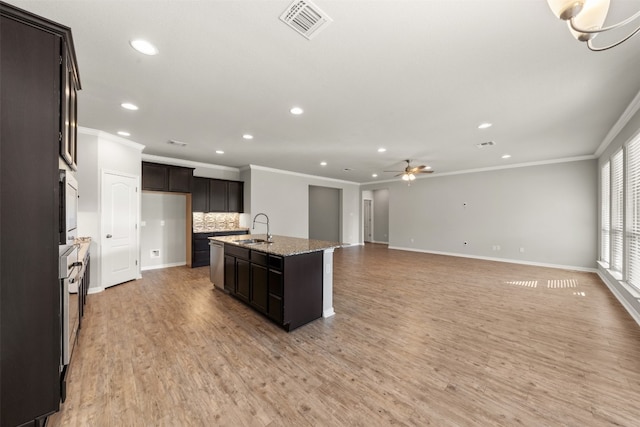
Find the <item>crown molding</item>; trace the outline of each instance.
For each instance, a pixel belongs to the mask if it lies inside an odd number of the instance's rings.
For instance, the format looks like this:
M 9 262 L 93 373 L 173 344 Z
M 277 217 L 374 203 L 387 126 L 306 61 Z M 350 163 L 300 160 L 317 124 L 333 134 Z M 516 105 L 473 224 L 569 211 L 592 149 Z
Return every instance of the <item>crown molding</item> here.
M 620 117 L 609 131 L 600 145 L 594 154 L 598 158 L 608 147 L 636 113 L 640 110 L 640 91 L 639 91 Z
M 191 167 L 198 168 L 198 167 L 225 171 L 236 172 L 236 173 L 241 172 L 239 168 L 218 165 L 181 159 L 167 157 L 148 154 L 142 153 L 142 160 L 151 162 L 181 166 Z
M 594 160 L 598 157 L 594 155 L 586 155 L 584 156 L 580 156 L 532 162 L 522 163 L 507 165 L 482 168 L 464 170 L 449 172 L 439 173 L 423 176 L 417 176 L 416 180 L 437 178 L 437 177 L 457 175 L 476 173 L 508 169 L 522 168 L 526 167 L 547 165 L 551 164 L 566 163 L 588 160 Z M 389 179 L 385 180 L 375 181 L 363 183 L 359 185 L 368 185 L 397 182 L 403 183 L 407 182 L 397 179 Z
M 88 135 L 94 136 L 99 138 L 108 140 L 112 142 L 118 143 L 122 145 L 142 151 L 146 146 L 136 142 L 99 130 L 78 126 L 78 133 Z
M 253 170 L 259 170 L 276 173 L 295 176 L 308 178 L 311 179 L 317 179 L 325 181 L 335 182 L 339 183 L 357 185 L 361 185 L 356 182 L 325 177 L 283 170 L 266 167 L 251 164 L 241 169 L 243 171 L 248 169 Z

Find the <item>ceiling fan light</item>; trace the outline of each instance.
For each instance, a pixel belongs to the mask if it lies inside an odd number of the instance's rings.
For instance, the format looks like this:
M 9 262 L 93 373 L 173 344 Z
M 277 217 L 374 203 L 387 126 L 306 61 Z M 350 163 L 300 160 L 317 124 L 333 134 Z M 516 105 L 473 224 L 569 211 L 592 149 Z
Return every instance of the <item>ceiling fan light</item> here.
M 410 175 L 405 173 L 405 174 L 402 175 L 402 180 L 407 181 L 411 180 L 410 179 Z
M 564 20 L 568 20 L 576 16 L 582 9 L 586 0 L 547 0 L 548 5 L 556 16 L 560 19 Z
M 416 179 L 415 175 L 413 174 L 409 174 L 408 177 L 409 180 L 412 181 Z
M 577 28 L 591 31 L 598 30 L 602 28 L 608 12 L 610 4 L 610 0 L 587 0 L 581 12 L 572 19 L 573 25 Z M 571 26 L 571 22 L 568 22 L 569 30 L 576 39 L 580 41 L 587 41 L 595 37 L 598 33 L 584 33 L 574 30 Z

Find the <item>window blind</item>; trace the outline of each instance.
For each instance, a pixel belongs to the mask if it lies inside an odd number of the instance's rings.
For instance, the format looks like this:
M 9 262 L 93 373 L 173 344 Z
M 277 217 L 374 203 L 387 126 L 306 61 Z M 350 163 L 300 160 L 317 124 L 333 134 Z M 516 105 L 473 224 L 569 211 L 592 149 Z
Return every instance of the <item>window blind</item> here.
M 610 263 L 610 182 L 610 162 L 608 162 L 602 167 L 601 174 L 601 237 L 600 260 L 608 264 Z
M 610 236 L 611 254 L 610 269 L 619 273 L 623 273 L 623 220 L 624 216 L 623 177 L 623 173 L 624 155 L 622 149 L 612 157 L 611 174 L 611 205 L 610 228 Z
M 627 282 L 636 288 L 640 288 L 640 138 L 637 138 L 627 146 L 627 243 Z

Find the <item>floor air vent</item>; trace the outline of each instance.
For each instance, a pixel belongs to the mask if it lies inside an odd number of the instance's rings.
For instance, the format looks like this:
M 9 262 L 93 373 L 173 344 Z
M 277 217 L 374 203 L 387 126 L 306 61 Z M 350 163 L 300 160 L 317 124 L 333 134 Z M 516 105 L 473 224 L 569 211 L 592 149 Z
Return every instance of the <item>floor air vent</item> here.
M 281 20 L 297 32 L 306 38 L 311 39 L 330 23 L 333 21 L 314 4 L 305 0 L 295 0 L 285 11 L 280 17 Z

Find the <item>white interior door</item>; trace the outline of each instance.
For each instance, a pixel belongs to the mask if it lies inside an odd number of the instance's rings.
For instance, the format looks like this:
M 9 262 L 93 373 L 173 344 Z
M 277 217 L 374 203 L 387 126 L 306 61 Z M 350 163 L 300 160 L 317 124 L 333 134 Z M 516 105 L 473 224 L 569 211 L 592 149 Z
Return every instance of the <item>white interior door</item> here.
M 364 200 L 364 242 L 372 242 L 372 219 L 371 204 L 371 200 Z
M 137 178 L 103 171 L 102 178 L 102 202 L 101 206 L 102 234 L 101 238 L 102 266 L 102 283 L 105 288 L 138 278 L 138 238 L 137 229 L 138 205 Z

